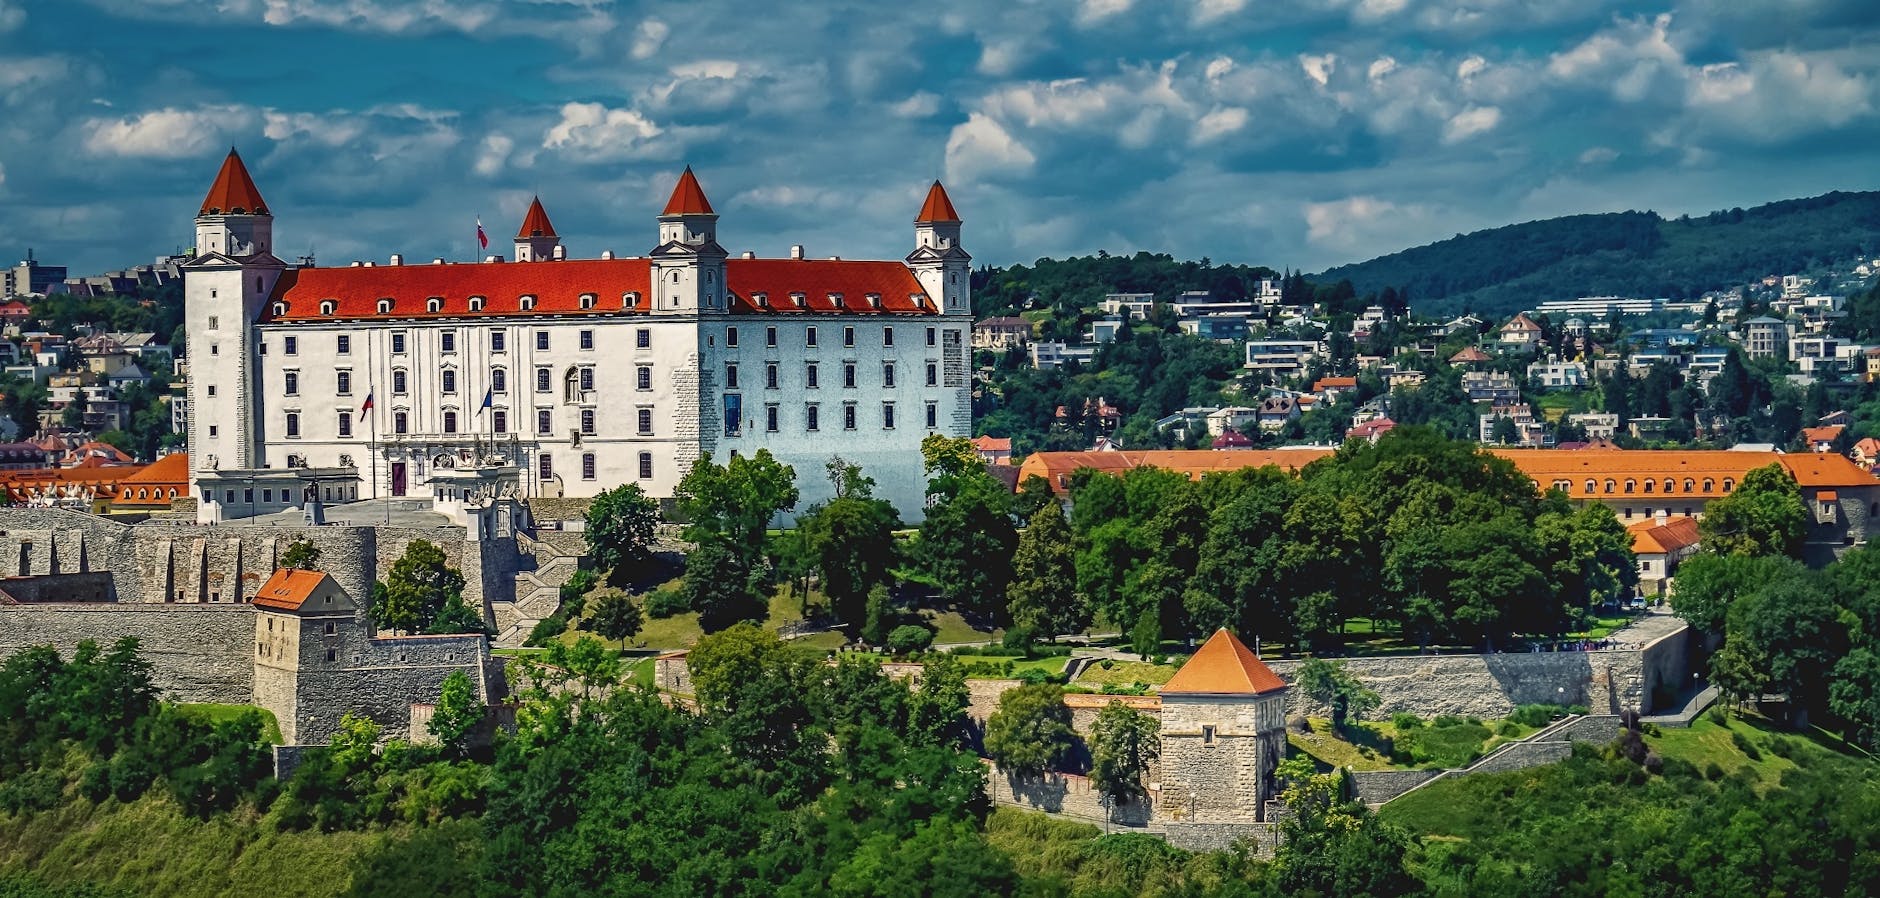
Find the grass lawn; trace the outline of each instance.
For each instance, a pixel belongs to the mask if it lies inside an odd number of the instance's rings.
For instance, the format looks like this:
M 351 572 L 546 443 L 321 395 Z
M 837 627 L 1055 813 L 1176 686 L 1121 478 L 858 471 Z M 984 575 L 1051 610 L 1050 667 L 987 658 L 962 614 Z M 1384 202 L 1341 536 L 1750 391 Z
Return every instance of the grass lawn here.
M 1013 676 L 1027 670 L 1039 670 L 1053 676 L 1061 674 L 1069 660 L 1068 656 L 1054 656 L 1035 659 L 1021 659 L 1005 657 L 978 655 L 962 655 L 953 657 L 962 664 L 984 663 L 996 665 L 1008 661 L 1013 662 Z
M 1309 756 L 1323 766 L 1332 769 L 1348 767 L 1356 771 L 1375 771 L 1408 768 L 1391 762 L 1387 748 L 1388 742 L 1396 734 L 1393 725 L 1388 722 L 1366 721 L 1351 727 L 1350 739 L 1342 738 L 1333 732 L 1330 721 L 1326 719 L 1310 719 L 1311 732 L 1304 735 L 1289 727 L 1287 737 L 1293 751 Z
M 1753 712 L 1729 716 L 1724 723 L 1717 723 L 1709 712 L 1699 716 L 1688 729 L 1663 729 L 1658 736 L 1647 736 L 1646 743 L 1665 757 L 1686 760 L 1701 770 L 1714 763 L 1730 774 L 1746 768 L 1753 771 L 1765 785 L 1774 785 L 1784 773 L 1823 755 L 1848 753 L 1845 745 L 1827 735 L 1797 733 L 1781 729 Z
M 1179 668 L 1179 664 L 1160 665 L 1137 661 L 1128 662 L 1110 660 L 1110 667 L 1106 670 L 1103 660 L 1090 664 L 1078 676 L 1075 684 L 1093 686 L 1130 686 L 1135 684 L 1158 686 L 1167 682 Z
M 283 742 L 276 718 L 270 711 L 251 705 L 203 703 L 177 703 L 173 706 L 188 717 L 211 724 L 236 719 L 250 713 L 259 715 L 263 719 L 262 736 L 265 743 L 277 745 Z
M 975 629 L 962 615 L 954 611 L 936 611 L 929 609 L 922 609 L 919 613 L 929 626 L 935 630 L 935 644 L 975 643 L 994 642 L 1002 637 L 1004 631 L 995 629 L 988 631 Z

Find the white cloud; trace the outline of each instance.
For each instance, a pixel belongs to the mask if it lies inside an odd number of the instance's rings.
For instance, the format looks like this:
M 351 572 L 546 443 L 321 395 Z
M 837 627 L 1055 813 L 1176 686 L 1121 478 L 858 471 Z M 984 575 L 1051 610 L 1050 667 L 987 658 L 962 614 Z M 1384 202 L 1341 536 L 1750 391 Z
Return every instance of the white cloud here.
M 1205 143 L 1237 131 L 1244 127 L 1249 118 L 1248 110 L 1238 107 L 1223 107 L 1212 110 L 1197 120 L 1193 138 L 1194 143 Z
M 286 113 L 268 111 L 263 114 L 263 136 L 278 142 L 304 139 L 321 146 L 336 147 L 349 144 L 366 132 L 367 121 L 359 117 L 328 116 L 311 113 Z
M 1216 82 L 1232 72 L 1235 67 L 1235 63 L 1230 57 L 1221 56 L 1213 59 L 1205 66 L 1204 77 L 1210 82 Z
M 1319 243 L 1334 242 L 1348 238 L 1355 227 L 1398 212 L 1396 203 L 1370 196 L 1356 196 L 1334 201 L 1305 204 L 1303 211 L 1308 227 L 1308 239 Z
M 6 179 L 6 177 L 4 165 L 0 165 L 0 187 L 4 187 Z
M 504 168 L 514 148 L 514 140 L 503 134 L 489 134 L 480 144 L 473 168 L 478 175 L 489 177 L 498 173 Z
M 1200 25 L 1211 24 L 1239 13 L 1246 6 L 1247 0 L 1197 0 L 1194 17 L 1195 24 Z
M 1020 172 L 1032 169 L 1037 157 L 996 121 L 980 112 L 971 113 L 967 121 L 954 127 L 948 138 L 945 153 L 948 180 L 965 183 L 975 181 L 986 175 L 1004 172 Z
M 1390 56 L 1381 56 L 1370 65 L 1366 73 L 1370 81 L 1378 81 L 1398 68 L 1398 62 Z
M 1449 118 L 1445 126 L 1443 138 L 1444 143 L 1454 144 L 1476 135 L 1492 130 L 1500 123 L 1501 111 L 1496 107 L 1489 106 L 1485 107 L 1471 106 Z
M 1015 40 L 999 40 L 985 42 L 975 69 L 981 74 L 996 77 L 1003 77 L 1013 73 L 1021 61 L 1023 50 L 1023 44 Z
M 670 26 L 659 20 L 650 18 L 643 21 L 636 27 L 630 50 L 631 58 L 638 60 L 647 59 L 658 53 L 670 34 Z
M 0 33 L 4 33 L 18 28 L 25 21 L 25 11 L 13 0 L 0 0 Z
M 1601 165 L 1616 160 L 1620 154 L 1614 149 L 1603 146 L 1595 146 L 1583 151 L 1578 157 L 1577 161 L 1583 165 Z
M 1458 80 L 1467 81 L 1487 68 L 1487 62 L 1482 56 L 1472 55 L 1463 60 L 1457 65 L 1456 74 Z
M 935 94 L 925 91 L 920 91 L 892 105 L 889 110 L 897 117 L 914 119 L 931 117 L 938 112 L 940 98 Z
M 465 33 L 475 33 L 501 17 L 501 8 L 493 3 L 458 0 L 400 0 L 393 2 L 378 0 L 263 0 L 262 18 L 267 24 L 284 26 L 306 23 L 329 27 L 347 27 L 395 34 L 433 30 L 453 30 Z
M 592 162 L 647 158 L 655 151 L 657 139 L 664 133 L 663 129 L 634 109 L 611 109 L 600 103 L 571 103 L 561 106 L 559 121 L 546 132 L 542 145 L 544 149 L 563 151 L 578 160 Z
M 166 108 L 120 119 L 91 119 L 82 126 L 86 150 L 93 155 L 109 156 L 175 159 L 199 156 L 227 143 L 230 133 L 254 126 L 256 117 L 255 111 L 239 106 L 212 106 L 187 109 Z
M 1321 86 L 1326 86 L 1337 65 L 1337 58 L 1335 54 L 1328 53 L 1321 55 L 1301 55 L 1299 59 L 1300 65 L 1307 76 Z
M 1623 20 L 1566 51 L 1553 55 L 1548 62 L 1548 72 L 1557 78 L 1606 86 L 1621 101 L 1637 102 L 1646 98 L 1663 75 L 1676 73 L 1684 67 L 1684 55 L 1673 45 L 1670 36 L 1671 14 L 1662 14 L 1648 21 L 1641 19 Z
M 1373 21 L 1389 17 L 1403 10 L 1408 4 L 1408 0 L 1360 0 L 1354 12 L 1354 18 L 1361 22 Z
M 1075 19 L 1078 25 L 1088 27 L 1126 12 L 1133 6 L 1134 0 L 1080 0 Z

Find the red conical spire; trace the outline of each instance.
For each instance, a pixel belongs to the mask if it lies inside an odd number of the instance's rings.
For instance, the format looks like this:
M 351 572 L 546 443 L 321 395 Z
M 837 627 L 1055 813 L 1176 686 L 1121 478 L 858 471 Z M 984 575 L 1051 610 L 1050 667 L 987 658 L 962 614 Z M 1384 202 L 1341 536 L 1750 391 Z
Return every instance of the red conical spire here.
M 935 180 L 916 219 L 916 223 L 957 223 L 961 221 L 940 181 Z
M 538 197 L 535 197 L 527 212 L 517 235 L 517 239 L 522 239 L 546 237 L 558 237 Z
M 199 215 L 266 215 L 271 214 L 237 152 L 232 147 L 203 203 Z
M 688 165 L 677 183 L 665 208 L 662 212 L 661 216 L 682 215 L 715 214 L 691 169 Z

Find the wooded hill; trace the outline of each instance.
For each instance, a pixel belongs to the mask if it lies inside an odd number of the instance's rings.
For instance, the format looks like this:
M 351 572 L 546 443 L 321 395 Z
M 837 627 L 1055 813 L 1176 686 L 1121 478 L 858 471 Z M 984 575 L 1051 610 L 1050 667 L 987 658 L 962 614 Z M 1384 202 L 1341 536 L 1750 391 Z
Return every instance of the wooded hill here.
M 1703 216 L 1666 219 L 1651 211 L 1577 215 L 1511 225 L 1467 234 L 1350 265 L 1335 267 L 1311 278 L 1320 284 L 1349 279 L 1360 294 L 1390 286 L 1407 291 L 1418 313 L 1449 314 L 1467 310 L 1499 318 L 1542 301 L 1606 295 L 1684 299 L 1772 274 L 1801 273 L 1880 252 L 1880 192 L 1833 192 L 1821 196 L 1713 212 Z

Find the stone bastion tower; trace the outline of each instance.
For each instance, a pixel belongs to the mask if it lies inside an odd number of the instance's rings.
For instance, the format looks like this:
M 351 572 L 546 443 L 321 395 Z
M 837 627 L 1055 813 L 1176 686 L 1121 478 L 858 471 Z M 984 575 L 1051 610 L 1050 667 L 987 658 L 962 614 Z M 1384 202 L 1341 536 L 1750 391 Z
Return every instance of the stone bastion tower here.
M 1226 823 L 1266 822 L 1265 803 L 1275 796 L 1275 770 L 1286 751 L 1285 712 L 1290 687 L 1226 629 L 1217 630 L 1161 690 L 1161 805 L 1156 814 L 1172 819 Z

